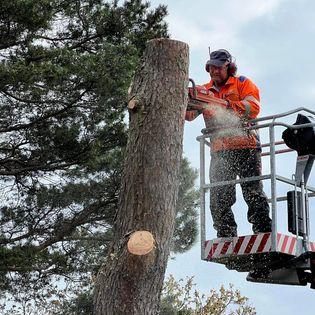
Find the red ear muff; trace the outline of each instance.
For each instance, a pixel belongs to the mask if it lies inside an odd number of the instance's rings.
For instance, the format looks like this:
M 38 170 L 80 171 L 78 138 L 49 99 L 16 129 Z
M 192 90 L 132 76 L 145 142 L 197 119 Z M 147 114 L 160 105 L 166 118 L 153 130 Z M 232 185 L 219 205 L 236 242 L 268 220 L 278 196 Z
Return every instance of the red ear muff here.
M 237 66 L 235 62 L 231 62 L 228 66 L 228 75 L 231 76 L 235 76 L 237 72 Z

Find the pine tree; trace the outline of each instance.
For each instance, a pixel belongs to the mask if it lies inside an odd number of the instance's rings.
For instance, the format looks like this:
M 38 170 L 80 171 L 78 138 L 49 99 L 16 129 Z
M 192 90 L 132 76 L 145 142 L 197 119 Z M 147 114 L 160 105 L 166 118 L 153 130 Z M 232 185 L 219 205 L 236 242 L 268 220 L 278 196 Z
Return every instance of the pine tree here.
M 8 292 L 22 300 L 32 298 L 41 300 L 55 292 L 52 280 L 66 276 L 88 281 L 90 274 L 96 272 L 107 251 L 108 242 L 112 237 L 112 226 L 115 219 L 124 150 L 127 141 L 125 115 L 128 88 L 147 40 L 158 37 L 168 37 L 167 26 L 164 21 L 167 11 L 164 5 L 152 10 L 148 3 L 140 0 L 116 1 L 88 0 L 0 0 L 0 132 L 0 174 L 1 196 L 0 221 L 0 287 L 2 292 Z M 184 207 L 178 210 L 178 222 L 182 223 L 175 235 L 173 251 L 184 251 L 194 242 L 196 230 L 195 219 L 196 194 L 190 184 L 182 193 L 188 199 Z

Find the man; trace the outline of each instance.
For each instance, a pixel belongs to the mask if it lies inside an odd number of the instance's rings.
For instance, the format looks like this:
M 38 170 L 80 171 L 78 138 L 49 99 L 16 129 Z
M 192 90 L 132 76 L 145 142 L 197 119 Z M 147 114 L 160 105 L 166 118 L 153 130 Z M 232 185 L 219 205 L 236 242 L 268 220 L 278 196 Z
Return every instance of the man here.
M 211 53 L 206 65 L 206 71 L 210 73 L 211 81 L 204 86 L 213 93 L 215 97 L 226 100 L 226 108 L 214 112 L 207 109 L 202 111 L 205 122 L 207 128 L 225 126 L 210 136 L 211 147 L 210 183 L 233 180 L 238 177 L 243 178 L 261 175 L 261 150 L 257 132 L 247 130 L 248 120 L 256 118 L 260 110 L 260 103 L 259 90 L 253 82 L 244 76 L 236 76 L 237 67 L 228 51 L 221 49 Z M 210 208 L 214 225 L 218 237 L 230 237 L 237 236 L 237 227 L 231 207 L 236 201 L 236 192 L 235 185 L 227 185 L 210 188 Z M 248 207 L 247 217 L 249 222 L 253 224 L 253 233 L 271 232 L 271 220 L 269 216 L 269 206 L 261 181 L 242 182 L 241 186 L 243 195 Z M 192 121 L 200 112 L 192 110 L 187 110 L 186 119 Z

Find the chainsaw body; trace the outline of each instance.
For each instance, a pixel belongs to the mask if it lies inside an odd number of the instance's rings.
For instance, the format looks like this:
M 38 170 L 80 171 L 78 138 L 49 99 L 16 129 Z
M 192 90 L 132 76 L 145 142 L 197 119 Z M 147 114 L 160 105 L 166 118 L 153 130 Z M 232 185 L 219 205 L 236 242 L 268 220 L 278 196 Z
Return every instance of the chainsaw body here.
M 217 98 L 214 95 L 211 91 L 206 89 L 205 87 L 200 85 L 196 85 L 193 79 L 189 79 L 189 80 L 192 84 L 192 86 L 188 88 L 188 95 L 189 97 L 187 110 L 199 110 L 203 111 L 204 110 L 211 111 L 211 114 L 214 114 L 215 110 L 219 108 L 226 108 L 227 104 L 225 100 Z M 210 112 L 207 113 L 210 114 Z

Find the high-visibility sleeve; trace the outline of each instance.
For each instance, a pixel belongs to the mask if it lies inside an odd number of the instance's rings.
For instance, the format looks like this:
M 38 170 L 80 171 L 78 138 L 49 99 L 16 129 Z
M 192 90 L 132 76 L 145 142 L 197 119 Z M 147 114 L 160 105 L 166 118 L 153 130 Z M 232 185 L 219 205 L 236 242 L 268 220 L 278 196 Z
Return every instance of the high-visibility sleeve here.
M 240 101 L 235 101 L 227 99 L 229 102 L 230 107 L 242 117 L 252 119 L 256 118 L 260 111 L 260 101 L 259 90 L 254 83 L 250 80 L 246 78 L 244 81 L 238 81 L 239 86 L 238 87 Z

